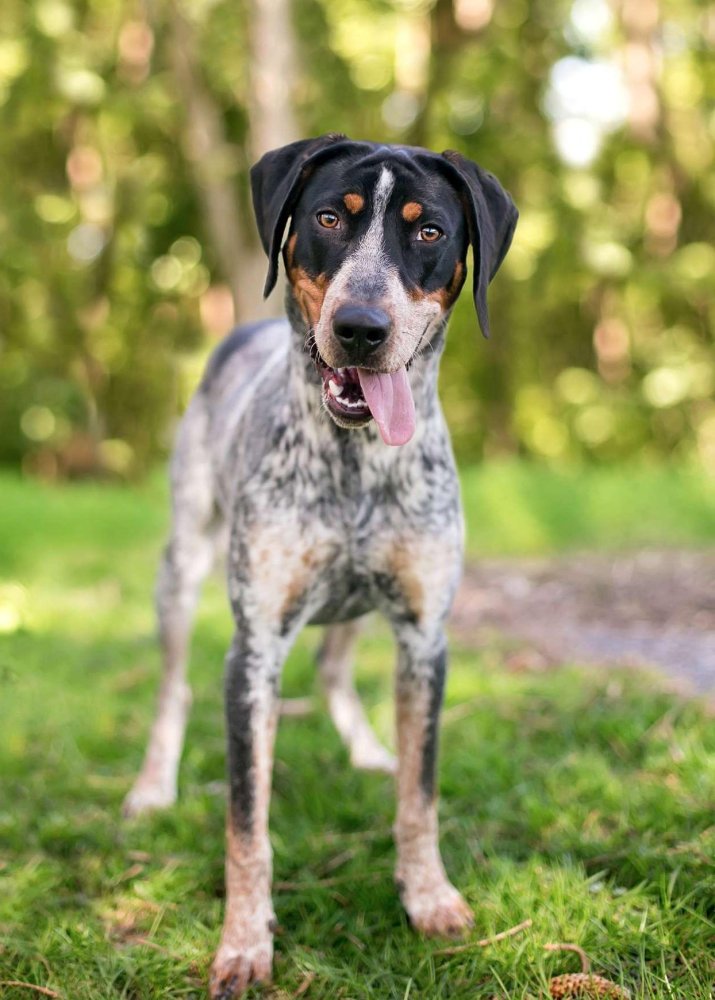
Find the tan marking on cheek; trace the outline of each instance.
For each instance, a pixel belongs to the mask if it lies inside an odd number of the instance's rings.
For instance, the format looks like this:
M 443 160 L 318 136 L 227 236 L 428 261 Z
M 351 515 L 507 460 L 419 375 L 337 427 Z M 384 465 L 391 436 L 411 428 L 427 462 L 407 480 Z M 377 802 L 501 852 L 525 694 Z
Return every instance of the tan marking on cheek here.
M 419 288 L 410 289 L 408 293 L 410 298 L 415 302 L 434 302 L 439 306 L 442 311 L 446 311 L 450 303 L 450 296 L 448 288 L 441 287 L 430 292 L 426 292 Z
M 354 215 L 362 211 L 365 205 L 365 200 L 362 195 L 355 193 L 347 193 L 343 199 L 344 203 L 349 213 Z
M 311 278 L 301 267 L 293 267 L 289 272 L 289 278 L 301 311 L 309 325 L 314 328 L 318 323 L 328 285 L 327 277 L 323 274 Z
M 452 279 L 448 287 L 449 295 L 456 296 L 460 290 L 464 274 L 464 265 L 462 261 L 458 261 L 455 267 Z
M 410 289 L 409 294 L 413 301 L 432 301 L 438 304 L 442 311 L 446 311 L 454 302 L 461 288 L 464 271 L 464 265 L 460 260 L 456 265 L 451 279 L 446 287 L 436 289 L 431 292 L 425 292 L 420 289 Z
M 293 233 L 287 241 L 285 253 L 285 259 L 286 269 L 289 273 L 293 269 L 295 248 L 297 240 L 297 233 Z
M 404 205 L 401 211 L 402 216 L 405 221 L 409 223 L 415 222 L 422 214 L 423 210 L 423 206 L 420 203 L 414 202 L 409 202 Z

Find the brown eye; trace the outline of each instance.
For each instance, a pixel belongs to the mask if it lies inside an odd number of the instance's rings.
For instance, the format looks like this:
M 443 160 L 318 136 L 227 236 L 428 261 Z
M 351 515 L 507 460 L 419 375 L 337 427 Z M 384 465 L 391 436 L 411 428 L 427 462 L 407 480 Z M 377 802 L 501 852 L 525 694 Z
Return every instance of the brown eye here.
M 438 240 L 444 235 L 441 229 L 434 225 L 425 225 L 420 228 L 417 239 L 422 241 L 432 243 L 436 242 Z
M 317 214 L 317 220 L 322 227 L 329 229 L 338 229 L 340 221 L 338 215 L 331 211 L 322 211 Z

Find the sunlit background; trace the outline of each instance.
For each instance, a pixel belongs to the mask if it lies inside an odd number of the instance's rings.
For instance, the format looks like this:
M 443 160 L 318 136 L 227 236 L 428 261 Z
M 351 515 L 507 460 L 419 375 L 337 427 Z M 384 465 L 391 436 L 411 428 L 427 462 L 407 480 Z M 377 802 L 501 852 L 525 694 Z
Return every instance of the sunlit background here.
M 475 911 L 474 936 L 450 949 L 409 933 L 392 886 L 393 799 L 386 777 L 353 773 L 326 714 L 314 664 L 319 635 L 306 629 L 288 658 L 280 692 L 322 710 L 279 726 L 271 823 L 279 936 L 273 997 L 540 997 L 580 963 L 649 1000 L 710 997 L 713 983 L 715 594 L 715 59 L 715 5 L 698 0 L 0 0 L 0 994 L 8 1000 L 44 995 L 74 1000 L 203 996 L 222 918 L 225 761 L 221 672 L 232 631 L 224 573 L 208 580 L 198 612 L 189 668 L 193 705 L 176 806 L 165 815 L 120 826 L 121 802 L 137 773 L 153 715 L 161 665 L 151 591 L 169 517 L 166 459 L 175 427 L 206 361 L 234 322 L 282 312 L 280 291 L 261 301 L 266 264 L 249 206 L 248 169 L 264 151 L 297 138 L 338 130 L 358 138 L 459 150 L 497 174 L 522 213 L 513 246 L 490 289 L 491 340 L 481 338 L 468 290 L 457 304 L 441 369 L 441 395 L 457 451 L 466 524 L 465 572 L 449 626 L 451 663 L 442 723 L 442 839 L 446 869 Z M 356 655 L 358 689 L 379 738 L 394 746 L 393 641 L 380 618 L 367 624 Z
M 482 342 L 466 293 L 456 309 L 442 371 L 442 397 L 461 461 L 519 453 L 551 463 L 678 460 L 715 472 L 713 317 L 715 312 L 714 9 L 696 0 L 225 0 L 4 0 L 0 31 L 0 461 L 47 479 L 93 475 L 134 479 L 166 455 L 175 418 L 185 404 L 208 353 L 235 321 L 282 311 L 281 297 L 260 302 L 264 260 L 254 232 L 246 170 L 265 149 L 299 137 L 338 129 L 353 137 L 458 149 L 498 174 L 522 211 L 514 246 L 491 290 L 493 340 Z

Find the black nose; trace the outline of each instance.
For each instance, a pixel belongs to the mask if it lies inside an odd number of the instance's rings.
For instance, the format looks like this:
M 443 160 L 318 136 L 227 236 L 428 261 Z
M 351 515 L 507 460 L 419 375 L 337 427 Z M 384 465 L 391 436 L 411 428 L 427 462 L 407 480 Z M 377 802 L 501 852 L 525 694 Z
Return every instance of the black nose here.
M 336 338 L 350 355 L 350 360 L 354 362 L 364 359 L 377 349 L 387 338 L 390 327 L 390 320 L 387 314 L 378 308 L 359 305 L 343 305 L 336 310 L 333 320 L 333 327 Z

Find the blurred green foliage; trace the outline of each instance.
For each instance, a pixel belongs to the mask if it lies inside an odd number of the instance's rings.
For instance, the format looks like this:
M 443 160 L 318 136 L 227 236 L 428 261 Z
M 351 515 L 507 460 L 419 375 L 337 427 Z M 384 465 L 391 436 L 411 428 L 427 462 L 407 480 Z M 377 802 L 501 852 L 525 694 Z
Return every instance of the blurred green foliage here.
M 715 469 L 713 322 L 715 314 L 715 175 L 713 171 L 715 68 L 708 54 L 715 38 L 713 11 L 698 0 L 620 0 L 597 31 L 587 19 L 604 15 L 598 0 L 294 0 L 299 66 L 291 91 L 303 135 L 338 129 L 356 137 L 459 149 L 499 175 L 522 210 L 515 243 L 491 291 L 493 341 L 481 344 L 467 293 L 456 308 L 443 368 L 442 394 L 458 452 L 468 458 L 519 451 L 554 462 L 674 454 Z M 121 475 L 139 474 L 168 446 L 172 418 L 182 407 L 219 332 L 215 319 L 223 279 L 200 206 L 200 194 L 185 151 L 186 117 L 171 56 L 171 3 L 159 0 L 146 7 L 131 0 L 3 0 L 0 50 L 0 459 L 48 476 L 106 470 Z M 251 8 L 239 0 L 184 0 L 183 13 L 196 35 L 202 81 L 220 114 L 227 138 L 221 166 L 247 216 L 249 70 L 246 38 Z M 555 144 L 554 71 L 588 63 L 620 68 L 631 110 L 602 126 L 595 155 L 570 163 Z M 576 131 L 577 159 L 590 140 Z M 653 14 L 652 24 L 639 24 L 635 9 Z

